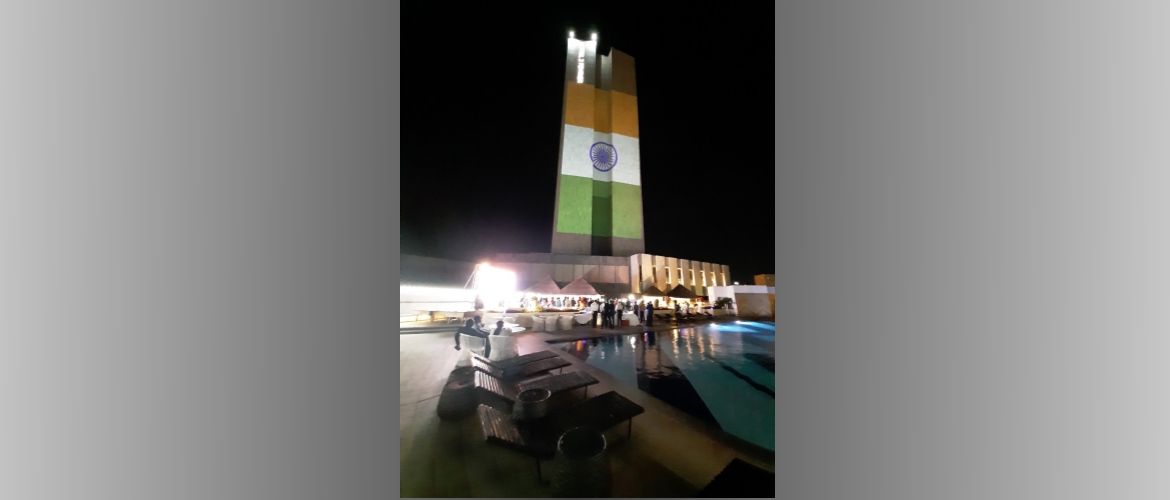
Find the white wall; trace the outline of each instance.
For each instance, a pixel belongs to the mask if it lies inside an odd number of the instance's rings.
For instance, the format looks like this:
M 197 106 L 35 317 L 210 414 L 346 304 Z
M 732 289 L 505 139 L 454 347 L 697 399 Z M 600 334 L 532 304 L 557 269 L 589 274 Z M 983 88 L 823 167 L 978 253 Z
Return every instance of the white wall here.
M 709 299 L 712 303 L 716 302 L 719 298 L 728 297 L 733 300 L 732 310 L 738 314 L 738 310 L 737 305 L 739 301 L 736 297 L 737 294 L 759 294 L 764 295 L 771 294 L 775 294 L 775 287 L 751 285 L 733 285 L 729 286 L 717 286 L 708 288 L 709 293 L 708 295 Z
M 400 314 L 411 314 L 417 311 L 462 311 L 474 309 L 475 291 L 455 288 L 433 287 L 420 287 L 405 285 L 400 287 Z

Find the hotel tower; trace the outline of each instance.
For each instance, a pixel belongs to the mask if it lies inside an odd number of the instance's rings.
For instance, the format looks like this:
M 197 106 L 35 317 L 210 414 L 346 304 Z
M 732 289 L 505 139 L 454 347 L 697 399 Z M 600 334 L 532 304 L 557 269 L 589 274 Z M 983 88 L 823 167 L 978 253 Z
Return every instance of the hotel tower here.
M 559 168 L 551 253 L 626 257 L 645 252 L 643 223 L 637 103 L 634 58 L 613 48 L 608 55 L 597 55 L 597 35 L 588 40 L 578 40 L 571 31 L 567 44 Z

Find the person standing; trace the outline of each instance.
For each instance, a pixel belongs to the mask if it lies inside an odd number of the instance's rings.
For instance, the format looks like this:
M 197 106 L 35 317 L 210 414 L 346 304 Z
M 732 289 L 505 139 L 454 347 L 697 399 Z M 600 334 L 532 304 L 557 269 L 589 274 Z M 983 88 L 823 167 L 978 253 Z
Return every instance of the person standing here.
M 598 325 L 598 316 L 600 307 L 596 300 L 590 303 L 590 308 L 593 314 L 592 325 L 595 329 Z
M 654 307 L 652 303 L 646 303 L 646 306 L 644 310 L 644 314 L 646 321 L 646 326 L 649 327 L 653 326 L 653 315 Z
M 622 326 L 622 318 L 624 311 L 625 307 L 626 307 L 624 303 L 619 302 L 616 312 L 616 326 L 618 327 Z

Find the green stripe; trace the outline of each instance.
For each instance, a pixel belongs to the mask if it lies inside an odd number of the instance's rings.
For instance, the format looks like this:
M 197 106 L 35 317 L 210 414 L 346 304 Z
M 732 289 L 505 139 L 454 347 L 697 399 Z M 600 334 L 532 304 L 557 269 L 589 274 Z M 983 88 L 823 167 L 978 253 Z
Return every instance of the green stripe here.
M 643 238 L 643 218 L 641 203 L 641 190 L 640 186 L 614 182 L 602 181 L 562 174 L 560 178 L 560 187 L 557 223 L 556 232 L 597 236 L 639 239 Z
M 638 239 L 643 238 L 643 226 L 641 200 L 641 190 L 640 186 L 615 182 L 611 183 L 613 215 L 612 226 L 612 236 L 625 238 Z
M 593 207 L 592 222 L 592 236 L 610 236 L 612 229 L 613 206 L 611 196 L 611 182 L 594 180 L 593 183 L 592 203 Z
M 579 177 L 561 174 L 560 179 L 557 221 L 557 232 L 575 234 L 592 234 L 593 192 L 593 179 Z

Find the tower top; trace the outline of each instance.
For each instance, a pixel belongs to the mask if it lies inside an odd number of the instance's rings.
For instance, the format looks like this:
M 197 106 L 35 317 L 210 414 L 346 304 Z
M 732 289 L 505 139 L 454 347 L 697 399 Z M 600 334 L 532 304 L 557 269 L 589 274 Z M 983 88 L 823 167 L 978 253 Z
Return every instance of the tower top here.
M 569 39 L 575 41 L 580 42 L 584 42 L 587 40 L 581 40 L 576 38 L 576 31 L 571 29 L 570 30 L 568 36 Z M 598 35 L 596 31 L 590 32 L 590 37 L 588 41 L 596 42 L 598 39 Z

